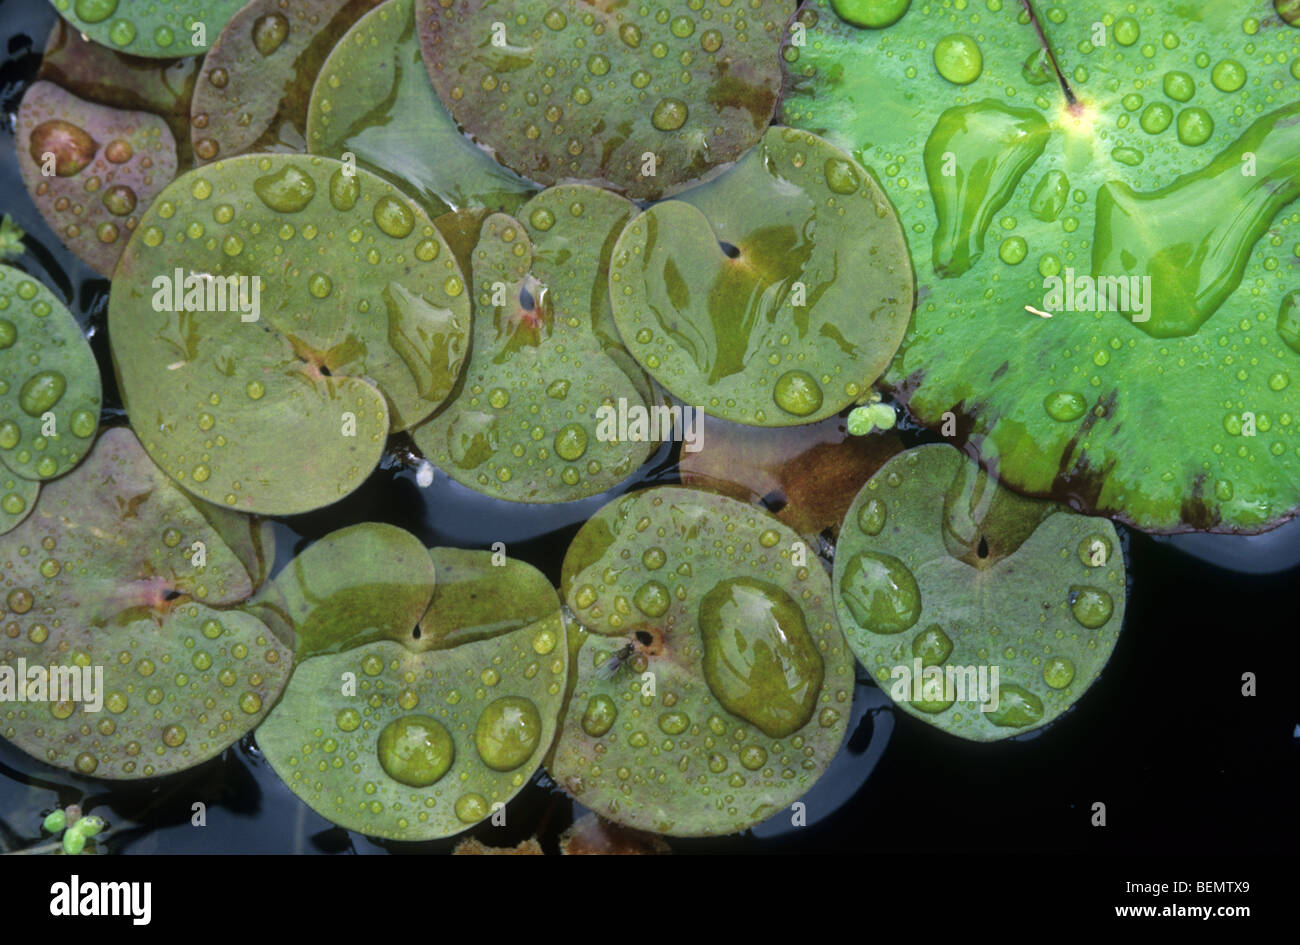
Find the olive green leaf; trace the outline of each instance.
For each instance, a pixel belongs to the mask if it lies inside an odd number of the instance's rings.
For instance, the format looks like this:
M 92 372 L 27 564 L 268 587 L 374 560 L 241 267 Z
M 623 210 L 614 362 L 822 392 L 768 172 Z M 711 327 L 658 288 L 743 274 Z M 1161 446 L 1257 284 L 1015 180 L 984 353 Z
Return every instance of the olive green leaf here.
M 89 345 L 73 315 L 45 286 L 16 268 L 0 265 L 0 462 L 17 476 L 36 481 L 48 480 L 64 474 L 76 465 L 90 448 L 98 424 L 101 402 L 100 370 Z M 9 515 L 26 514 L 6 497 L 0 499 L 0 510 Z M 35 495 L 15 485 L 9 493 L 28 500 Z
M 1081 516 L 1053 503 L 1021 497 L 997 485 L 974 462 L 946 444 L 911 449 L 886 463 L 858 494 L 841 527 L 835 558 L 834 580 L 840 624 L 859 660 L 903 711 L 962 738 L 988 742 L 1024 733 L 1051 722 L 1079 699 L 1106 665 L 1122 625 L 1125 606 L 1125 568 L 1117 534 L 1109 520 Z
M 457 834 L 490 815 L 518 792 L 538 767 L 555 734 L 568 667 L 559 600 L 543 576 L 521 561 L 494 568 L 491 553 L 450 549 L 423 550 L 416 539 L 390 527 L 366 524 L 335 532 L 308 549 L 287 580 L 286 596 L 294 597 L 298 652 L 311 654 L 298 664 L 283 698 L 258 731 L 256 739 L 277 774 L 314 810 L 337 824 L 373 836 L 404 840 L 425 840 Z M 386 549 L 396 554 L 374 562 L 366 559 Z M 422 594 L 429 611 L 415 624 Z
M 720 178 L 650 208 L 627 225 L 614 251 L 609 283 L 615 322 L 632 355 L 673 395 L 720 418 L 758 426 L 787 426 L 824 420 L 864 395 L 890 361 L 905 331 L 913 303 L 913 277 L 898 217 L 876 183 L 854 159 L 815 136 L 789 128 L 771 128 L 755 148 Z
M 180 771 L 212 758 L 253 728 L 277 697 L 290 671 L 291 653 L 262 622 L 240 608 L 256 588 L 252 573 L 261 568 L 223 540 L 222 533 L 256 535 L 260 524 L 218 508 L 203 509 L 152 464 L 129 429 L 106 430 L 79 468 L 43 488 L 33 513 L 0 541 L 1 694 L 0 734 L 37 759 L 81 774 L 110 779 L 142 778 Z M 31 674 L 37 666 L 53 687 L 56 676 L 75 689 L 56 693 Z
M 81 99 L 48 81 L 33 82 L 24 95 L 17 122 L 17 151 L 19 167 L 27 190 L 48 224 L 67 246 L 100 274 L 111 276 L 127 242 L 152 199 L 174 178 L 177 166 L 176 143 L 165 120 L 145 111 L 124 111 Z
M 246 0 L 106 0 L 50 0 L 57 11 L 76 28 L 102 45 L 137 56 L 159 58 L 191 55 L 203 52 Z M 200 31 L 195 28 L 199 23 L 204 28 Z
M 171 131 L 176 144 L 178 165 L 185 170 L 193 166 L 193 155 L 190 146 L 190 107 L 201 56 L 147 59 L 122 53 L 92 41 L 62 19 L 57 18 L 47 39 L 36 78 L 50 82 L 81 99 L 121 110 L 150 112 L 163 119 Z
M 406 429 L 430 414 L 452 390 L 466 352 L 470 313 L 463 277 L 453 254 L 422 209 L 381 178 L 323 157 L 248 155 L 208 165 L 171 183 L 141 220 L 114 279 L 109 311 L 110 339 L 124 402 L 146 449 L 183 487 L 208 500 L 244 510 L 288 515 L 332 503 L 355 489 L 376 466 L 389 431 Z
M 327 55 L 358 18 L 375 6 L 380 0 L 250 0 L 229 20 L 205 57 L 192 102 L 191 132 L 194 152 L 199 164 L 248 152 L 306 151 L 307 110 L 313 83 Z
M 519 0 L 506 8 L 487 0 L 447 3 L 440 0 L 417 0 L 417 20 L 425 63 L 440 97 L 462 128 L 509 167 L 527 178 L 549 185 L 571 180 L 599 182 L 633 198 L 657 199 L 740 157 L 758 141 L 771 120 L 781 88 L 780 41 L 795 4 L 789 0 L 751 0 L 744 8 L 670 12 L 667 7 L 592 4 L 583 0 Z
M 546 190 L 521 207 L 518 220 L 502 213 L 484 220 L 472 257 L 472 282 L 476 305 L 472 352 L 456 397 L 434 417 L 414 430 L 414 440 L 427 457 L 456 480 L 482 493 L 522 503 L 567 501 L 603 492 L 629 476 L 653 451 L 664 428 L 619 431 L 616 417 L 625 410 L 648 417 L 650 383 L 615 340 L 607 293 L 609 259 L 615 238 L 637 209 L 633 203 L 612 193 L 584 185 L 566 185 Z
M 431 214 L 478 205 L 512 214 L 538 187 L 505 168 L 461 133 L 429 81 L 420 50 L 413 0 L 389 0 L 360 19 L 327 57 L 314 86 L 307 121 L 307 142 L 310 152 L 338 158 L 350 151 L 362 165 L 387 177 L 416 196 Z
M 725 497 L 665 486 L 615 500 L 583 526 L 565 559 L 566 600 L 586 629 L 574 662 L 576 681 L 549 769 L 559 784 L 599 815 L 632 827 L 677 836 L 717 835 L 742 830 L 768 817 L 806 792 L 827 767 L 844 737 L 853 683 L 852 658 L 837 625 L 828 577 L 816 558 L 801 564 L 808 551 L 795 533 L 762 511 Z
M 934 12 L 916 5 L 885 29 L 859 29 L 840 20 L 824 0 L 814 0 L 801 13 L 808 42 L 788 50 L 789 94 L 782 119 L 825 135 L 870 166 L 899 210 L 912 248 L 920 297 L 914 324 L 887 376 L 914 415 L 933 428 L 960 419 L 985 464 L 1015 489 L 1071 502 L 1153 531 L 1261 531 L 1277 524 L 1300 507 L 1300 340 L 1293 306 L 1300 216 L 1292 202 L 1300 189 L 1300 68 L 1295 65 L 1300 31 L 1276 14 L 1271 1 L 1158 0 L 1139 9 L 1096 0 L 982 3 Z

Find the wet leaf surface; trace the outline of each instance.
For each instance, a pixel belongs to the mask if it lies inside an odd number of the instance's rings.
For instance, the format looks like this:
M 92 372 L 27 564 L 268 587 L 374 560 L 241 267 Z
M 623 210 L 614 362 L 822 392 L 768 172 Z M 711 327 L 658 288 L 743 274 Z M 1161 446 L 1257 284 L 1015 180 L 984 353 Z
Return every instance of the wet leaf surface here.
M 702 450 L 682 453 L 679 468 L 683 485 L 727 495 L 744 502 L 763 503 L 777 518 L 807 538 L 838 526 L 861 487 L 887 460 L 904 448 L 893 432 L 850 437 L 843 417 L 831 417 L 818 423 L 794 427 L 759 429 L 713 419 L 707 422 Z
M 887 366 L 903 335 L 912 309 L 913 278 L 898 218 L 874 180 L 848 155 L 813 135 L 787 128 L 771 128 L 758 146 L 717 180 L 652 207 L 628 224 L 614 250 L 610 286 L 615 322 L 632 355 L 675 396 L 720 418 L 758 426 L 786 426 L 814 422 L 835 414 L 862 396 Z
M 1115 527 L 1107 520 L 1078 515 L 1052 503 L 1021 497 L 993 483 L 977 465 L 949 445 L 938 444 L 915 448 L 887 462 L 859 494 L 841 527 L 833 573 L 840 623 L 857 658 L 903 711 L 959 737 L 980 741 L 998 740 L 1033 730 L 1052 721 L 1082 697 L 1108 661 L 1123 622 L 1126 593 L 1124 561 Z
M 549 771 L 579 802 L 619 824 L 676 836 L 720 835 L 746 829 L 794 801 L 818 779 L 843 740 L 853 681 L 852 659 L 838 628 L 828 578 L 815 556 L 806 566 L 794 563 L 804 545 L 797 535 L 765 513 L 725 497 L 664 486 L 616 500 L 597 513 L 577 535 L 565 562 L 565 599 L 589 633 L 577 633 L 573 691 Z
M 0 588 L 4 605 L 0 652 L 6 667 L 60 667 L 64 674 L 102 671 L 101 707 L 86 699 L 51 701 L 36 688 L 26 688 L 26 703 L 7 692 L 0 732 L 23 750 L 52 765 L 99 778 L 126 779 L 159 776 L 191 767 L 218 754 L 260 722 L 288 677 L 292 656 L 263 623 L 238 607 L 255 589 L 256 560 L 243 561 L 209 519 L 222 517 L 222 529 L 231 535 L 242 526 L 250 542 L 258 523 L 218 509 L 203 509 L 150 462 L 129 429 L 106 430 L 85 462 L 67 476 L 45 486 L 33 513 L 0 541 Z M 196 543 L 202 542 L 203 564 L 195 565 Z M 0 674 L 0 688 L 15 681 Z
M 362 165 L 386 176 L 416 196 L 433 216 L 446 210 L 480 206 L 512 214 L 538 187 L 507 169 L 462 134 L 428 79 L 416 30 L 413 0 L 390 0 L 359 20 L 328 57 L 313 89 L 307 125 L 307 145 L 312 152 L 338 158 L 350 151 Z
M 206 167 L 174 181 L 145 215 L 114 280 L 109 313 L 110 338 L 124 401 L 147 450 L 181 485 L 207 500 L 248 511 L 289 514 L 328 505 L 351 492 L 375 469 L 389 431 L 405 429 L 429 415 L 451 391 L 466 352 L 470 313 L 464 278 L 448 246 L 419 207 L 385 181 L 361 169 L 349 178 L 340 162 L 318 157 L 250 154 Z M 302 449 L 300 459 L 287 455 L 295 443 Z
M 1259 531 L 1283 521 L 1300 505 L 1299 389 L 1292 381 L 1300 352 L 1294 309 L 1300 217 L 1291 203 L 1300 189 L 1297 144 L 1299 30 L 1280 19 L 1269 0 L 1232 3 L 1159 1 L 1137 12 L 1094 0 L 1032 4 L 1070 94 L 1066 94 L 1023 7 L 1013 2 L 931 12 L 916 4 L 888 29 L 860 29 L 843 22 L 820 0 L 800 14 L 809 28 L 806 46 L 790 50 L 784 120 L 824 134 L 869 164 L 899 209 L 911 246 L 920 292 L 914 325 L 888 375 L 917 417 L 937 427 L 948 410 L 963 418 L 984 462 L 1015 488 L 1063 499 L 1154 531 Z
M 192 104 L 191 133 L 194 152 L 199 164 L 248 152 L 306 151 L 307 110 L 313 84 L 327 55 L 355 21 L 380 0 L 251 0 L 231 18 L 205 57 Z
M 71 470 L 90 449 L 99 422 L 101 391 L 99 371 L 90 347 L 72 314 L 45 286 L 16 268 L 0 265 L 0 463 L 0 479 L 9 482 L 8 472 L 33 481 L 50 480 Z M 8 498 L 12 494 L 29 503 L 36 493 L 14 483 L 0 491 L 0 511 L 13 525 L 27 510 Z
M 754 0 L 743 9 L 710 2 L 693 11 L 624 6 L 610 8 L 577 0 L 515 2 L 509 9 L 483 0 L 452 4 L 437 0 L 418 0 L 417 19 L 426 63 L 435 88 L 461 127 L 523 177 L 548 185 L 574 180 L 600 182 L 633 198 L 656 199 L 738 158 L 757 142 L 770 122 L 780 92 L 779 42 L 795 4 L 784 0 Z
M 472 353 L 454 400 L 413 432 L 416 444 L 434 464 L 471 489 L 521 503 L 568 501 L 603 492 L 629 476 L 654 450 L 660 438 L 649 426 L 649 382 L 613 338 L 607 290 L 609 258 L 615 238 L 637 209 L 633 203 L 612 193 L 583 185 L 568 185 L 547 190 L 521 207 L 518 219 L 499 213 L 485 218 L 472 254 L 472 280 L 476 305 Z M 645 415 L 644 429 L 622 431 L 607 418 L 623 409 Z
M 314 810 L 345 828 L 389 839 L 424 840 L 455 835 L 487 817 L 516 794 L 537 769 L 555 734 L 568 665 L 559 601 L 553 588 L 530 565 L 510 561 L 507 569 L 494 566 L 492 553 L 436 548 L 419 559 L 420 542 L 390 526 L 364 524 L 333 533 L 314 545 L 294 567 L 286 595 L 311 587 L 295 611 L 299 653 L 309 653 L 297 666 L 283 699 L 257 733 L 258 743 L 283 781 Z M 438 631 L 414 633 L 410 621 L 421 590 L 429 608 L 420 625 Z M 356 566 L 373 567 L 382 581 L 369 585 Z M 395 552 L 367 566 L 364 559 L 384 549 Z M 395 580 L 404 583 L 397 594 L 383 593 Z M 420 583 L 432 568 L 437 582 Z M 412 563 L 411 572 L 393 571 Z
M 246 0 L 50 0 L 55 9 L 76 28 L 102 45 L 138 56 L 163 58 L 203 53 L 228 21 Z M 195 29 L 196 24 L 202 24 L 202 31 Z
M 103 275 L 111 276 L 125 247 L 147 206 L 177 173 L 176 143 L 165 120 L 150 112 L 120 110 L 80 99 L 48 81 L 39 81 L 28 87 L 19 112 L 17 130 L 18 163 L 28 191 L 48 224 L 78 256 Z

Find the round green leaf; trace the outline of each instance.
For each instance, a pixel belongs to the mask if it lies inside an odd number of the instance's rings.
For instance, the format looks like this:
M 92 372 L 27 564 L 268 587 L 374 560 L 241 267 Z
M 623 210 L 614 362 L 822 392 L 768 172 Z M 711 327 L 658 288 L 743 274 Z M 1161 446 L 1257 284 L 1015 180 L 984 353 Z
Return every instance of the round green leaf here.
M 461 127 L 516 172 L 547 185 L 570 180 L 599 181 L 633 198 L 656 199 L 738 158 L 756 143 L 770 123 L 780 90 L 779 40 L 795 5 L 787 0 L 751 0 L 746 9 L 711 8 L 697 12 L 622 5 L 610 8 L 577 0 L 524 0 L 505 9 L 493 2 L 418 0 L 417 19 L 426 65 L 439 95 Z
M 255 726 L 275 700 L 290 671 L 291 653 L 262 622 L 238 607 L 254 590 L 248 567 L 191 499 L 151 463 L 129 430 L 118 428 L 105 431 L 84 463 L 68 475 L 45 486 L 31 515 L 0 541 L 0 654 L 1 734 L 34 757 L 80 774 L 111 779 L 144 778 L 183 770 L 215 756 Z M 70 699 L 51 700 L 52 691 L 35 689 L 34 670 L 84 686 L 83 667 L 93 678 Z
M 904 239 L 896 215 L 876 183 L 854 159 L 815 136 L 789 128 L 771 128 L 757 147 L 717 180 L 650 208 L 626 226 L 614 251 L 609 287 L 617 326 L 632 355 L 675 396 L 718 417 L 758 426 L 789 426 L 825 419 L 861 397 L 889 363 L 907 326 L 913 300 L 913 280 Z
M 409 543 L 364 525 L 328 536 L 319 543 L 337 546 L 325 556 L 313 555 L 300 572 L 330 615 L 326 620 L 310 609 L 298 612 L 299 649 L 313 654 L 298 664 L 283 698 L 257 733 L 258 742 L 277 774 L 314 810 L 337 824 L 369 835 L 401 840 L 423 840 L 451 836 L 490 816 L 496 807 L 509 801 L 534 774 L 552 741 L 563 700 L 568 662 L 559 603 L 553 588 L 529 565 L 511 561 L 509 568 L 493 567 L 491 553 L 433 548 L 398 594 L 386 600 L 379 585 L 368 585 L 349 574 L 380 540 L 406 553 Z M 417 636 L 410 627 L 379 640 L 410 618 L 413 595 L 431 558 L 438 577 L 428 609 Z M 390 586 L 394 580 L 394 559 L 386 559 L 391 569 L 383 579 Z
M 89 345 L 73 315 L 45 286 L 16 268 L 0 265 L 0 459 L 9 471 L 29 480 L 48 480 L 69 472 L 89 450 L 98 425 L 101 402 L 99 369 Z M 0 513 L 15 515 L 27 514 L 14 503 L 6 504 L 8 494 L 26 496 L 24 489 L 12 484 L 0 498 Z M 0 479 L 9 480 L 0 469 Z
M 892 459 L 862 489 L 842 523 L 835 557 L 834 580 L 840 623 L 857 658 L 904 711 L 963 739 L 993 741 L 1030 731 L 1055 719 L 1082 696 L 1108 661 L 1123 621 L 1126 588 L 1123 556 L 1114 526 L 1105 519 L 1085 517 L 1048 502 L 1021 497 L 996 485 L 978 465 L 947 444 L 918 447 Z
M 138 56 L 160 58 L 190 55 L 203 52 L 246 0 L 50 0 L 57 11 L 75 27 L 102 45 Z
M 33 82 L 24 95 L 17 122 L 17 162 L 30 195 L 50 227 L 73 252 L 102 275 L 111 276 L 130 236 L 153 199 L 175 177 L 177 165 L 176 142 L 166 122 L 157 115 L 142 111 L 126 111 L 80 99 L 48 81 Z
M 870 165 L 897 206 L 912 246 L 920 297 L 914 324 L 887 378 L 923 423 L 940 427 L 947 412 L 963 416 L 984 462 L 1012 487 L 1117 517 L 1151 531 L 1261 531 L 1289 517 L 1300 500 L 1300 338 L 1293 304 L 1300 216 L 1292 202 L 1300 190 L 1300 69 L 1293 69 L 1300 32 L 1274 15 L 1273 3 L 1164 0 L 1128 10 L 1101 0 L 1034 3 L 1051 56 L 1020 3 L 928 11 L 915 4 L 891 27 L 867 31 L 842 23 L 823 0 L 801 12 L 808 34 L 805 46 L 788 50 L 792 91 L 783 108 L 783 120 L 823 133 Z
M 484 220 L 471 260 L 476 309 L 472 353 L 454 401 L 414 431 L 415 441 L 428 458 L 455 479 L 480 492 L 513 501 L 550 502 L 573 500 L 605 491 L 630 475 L 651 453 L 660 438 L 652 431 L 618 430 L 619 411 L 648 415 L 648 382 L 613 339 L 607 294 L 609 258 L 614 239 L 637 208 L 625 198 L 585 185 L 567 185 L 546 190 L 519 209 L 520 220 L 498 213 Z
M 305 151 L 308 102 L 317 73 L 329 52 L 359 17 L 377 4 L 378 0 L 250 0 L 230 19 L 205 57 L 192 102 L 191 131 L 195 156 L 199 164 L 248 152 Z
M 110 300 L 110 338 L 124 402 L 146 449 L 181 485 L 207 500 L 249 511 L 290 514 L 333 503 L 355 489 L 375 467 L 390 429 L 403 430 L 429 415 L 451 391 L 464 357 L 469 333 L 469 299 L 454 255 L 421 208 L 379 177 L 326 158 L 279 155 L 248 155 L 210 165 L 174 181 L 149 209 L 121 261 Z M 309 465 L 283 462 L 286 447 L 301 443 Z
M 768 817 L 806 792 L 823 772 L 843 741 L 853 684 L 852 658 L 837 627 L 829 581 L 817 558 L 800 564 L 809 551 L 795 533 L 760 510 L 725 497 L 665 486 L 618 499 L 606 506 L 578 534 L 565 561 L 566 598 L 585 629 L 573 666 L 576 679 L 549 771 L 578 801 L 603 816 L 629 826 L 677 836 L 718 835 L 742 830 Z
M 416 29 L 413 0 L 389 0 L 360 19 L 328 56 L 316 81 L 307 118 L 307 145 L 312 152 L 338 158 L 349 151 L 361 163 L 408 189 L 433 213 L 479 205 L 512 214 L 537 186 L 513 174 L 463 135 L 427 78 Z

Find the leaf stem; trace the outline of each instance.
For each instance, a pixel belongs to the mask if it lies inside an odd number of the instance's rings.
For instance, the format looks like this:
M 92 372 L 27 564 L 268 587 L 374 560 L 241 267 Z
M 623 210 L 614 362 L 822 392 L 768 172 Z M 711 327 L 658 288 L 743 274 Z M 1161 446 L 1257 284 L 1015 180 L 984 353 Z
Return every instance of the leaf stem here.
M 1047 54 L 1052 67 L 1067 101 L 1068 105 L 1073 106 L 1079 101 L 1061 70 L 1053 49 L 1032 6 L 1031 0 L 1021 0 L 1021 4 L 1028 15 L 1043 48 Z

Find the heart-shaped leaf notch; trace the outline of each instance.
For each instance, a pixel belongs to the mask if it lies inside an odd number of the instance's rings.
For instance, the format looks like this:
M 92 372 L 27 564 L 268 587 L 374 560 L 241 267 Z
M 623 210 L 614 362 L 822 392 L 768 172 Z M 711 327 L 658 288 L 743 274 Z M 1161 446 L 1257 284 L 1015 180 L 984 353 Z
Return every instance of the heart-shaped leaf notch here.
M 146 3 L 135 0 L 50 0 L 56 10 L 75 27 L 93 40 L 105 46 L 138 56 L 160 58 L 195 55 L 204 52 L 246 0 L 150 0 Z
M 614 249 L 609 290 L 618 329 L 633 356 L 675 396 L 718 417 L 756 426 L 787 426 L 814 422 L 831 416 L 863 396 L 890 361 L 906 329 L 913 303 L 913 275 L 898 217 L 874 180 L 854 159 L 813 135 L 787 128 L 771 128 L 756 148 L 718 179 L 648 209 L 627 226 Z
M 951 446 L 939 444 L 909 450 L 886 463 L 858 494 L 841 527 L 835 558 L 834 581 L 840 623 L 857 658 L 905 712 L 959 737 L 988 742 L 1031 731 L 1056 719 L 1081 697 L 1108 661 L 1123 622 L 1126 589 L 1124 561 L 1115 528 L 1108 520 L 1081 516 L 1053 503 L 1021 497 L 995 484 L 982 469 Z
M 250 0 L 230 19 L 206 55 L 192 101 L 191 128 L 194 154 L 200 164 L 249 152 L 305 151 L 307 110 L 312 86 L 326 57 L 357 19 L 376 5 L 380 0 Z
M 800 13 L 808 42 L 788 49 L 790 92 L 783 105 L 783 120 L 824 134 L 871 165 L 898 208 L 910 240 L 921 293 L 914 326 L 886 377 L 918 418 L 937 429 L 949 411 L 962 418 L 984 463 L 1014 488 L 1113 516 L 1152 531 L 1262 531 L 1279 523 L 1300 508 L 1300 317 L 1294 304 L 1300 219 L 1293 202 L 1300 190 L 1300 69 L 1295 67 L 1300 21 L 1277 13 L 1272 0 L 1166 0 L 1126 5 L 1100 0 L 1010 0 L 929 11 L 916 3 L 890 26 L 863 30 L 839 20 L 827 0 L 813 0 Z
M 721 835 L 746 829 L 797 799 L 821 776 L 843 740 L 854 681 L 852 657 L 838 628 L 827 574 L 795 533 L 763 511 L 728 498 L 676 487 L 659 487 L 610 502 L 579 531 L 564 561 L 565 598 L 585 629 L 577 635 L 572 694 L 549 771 L 579 802 L 619 824 L 675 836 Z
M 149 209 L 121 261 L 110 299 L 110 339 L 123 397 L 133 424 L 150 455 L 185 488 L 210 501 L 258 513 L 289 514 L 328 505 L 353 491 L 376 466 L 390 430 L 404 430 L 428 416 L 451 392 L 467 350 L 471 308 L 459 263 L 422 208 L 379 177 L 328 158 L 282 155 L 247 155 L 209 165 L 175 180 Z M 292 443 L 302 445 L 302 460 L 285 460 Z
M 674 14 L 666 7 L 600 4 L 579 0 L 521 0 L 506 10 L 490 0 L 417 0 L 417 18 L 427 69 L 442 100 L 463 129 L 521 176 L 549 185 L 571 180 L 600 182 L 635 199 L 656 199 L 740 157 L 758 141 L 771 120 L 780 90 L 780 41 L 795 4 L 789 0 L 750 0 L 743 9 L 701 2 Z
M 546 190 L 521 207 L 518 219 L 498 213 L 483 219 L 472 254 L 472 281 L 476 305 L 471 356 L 454 400 L 414 432 L 415 442 L 430 460 L 469 488 L 507 500 L 536 503 L 574 500 L 603 492 L 627 477 L 649 456 L 676 416 L 660 404 L 651 412 L 651 384 L 618 342 L 607 298 L 609 259 L 614 240 L 637 209 L 631 201 L 588 185 L 566 185 Z M 626 435 L 618 429 L 617 416 L 645 418 L 642 431 L 626 423 Z
M 210 759 L 254 728 L 277 698 L 291 669 L 292 653 L 263 622 L 243 607 L 274 558 L 269 531 L 252 519 L 192 499 L 154 466 L 128 429 L 108 429 L 79 468 L 43 488 L 33 513 L 0 541 L 0 695 L 0 733 L 35 758 L 80 774 L 109 779 L 138 779 L 180 771 Z
M 482 207 L 512 213 L 538 188 L 503 166 L 462 134 L 429 81 L 416 30 L 414 0 L 389 0 L 360 19 L 329 55 L 321 69 L 312 93 L 307 125 L 307 147 L 314 153 L 340 158 L 349 151 L 365 166 L 390 178 L 416 196 L 431 214 L 469 207 Z
M 372 836 L 412 841 L 451 836 L 490 816 L 517 793 L 537 769 L 553 739 L 564 698 L 568 661 L 559 598 L 544 576 L 526 563 L 508 560 L 497 566 L 492 553 L 440 548 L 427 550 L 412 535 L 392 526 L 368 523 L 334 532 L 312 545 L 274 583 L 296 633 L 297 666 L 283 698 L 257 732 L 258 743 L 283 781 L 312 808 L 338 825 Z
M 70 250 L 101 274 L 109 277 L 146 208 L 177 172 L 176 142 L 166 121 L 151 112 L 121 110 L 79 98 L 49 81 L 33 82 L 24 95 L 17 122 L 17 158 L 25 185 L 45 220 Z
M 45 286 L 16 268 L 0 265 L 0 464 L 0 535 L 9 530 L 30 512 L 41 482 L 63 475 L 79 463 L 90 448 L 98 425 L 101 402 L 101 385 L 98 367 L 89 345 L 73 315 Z

